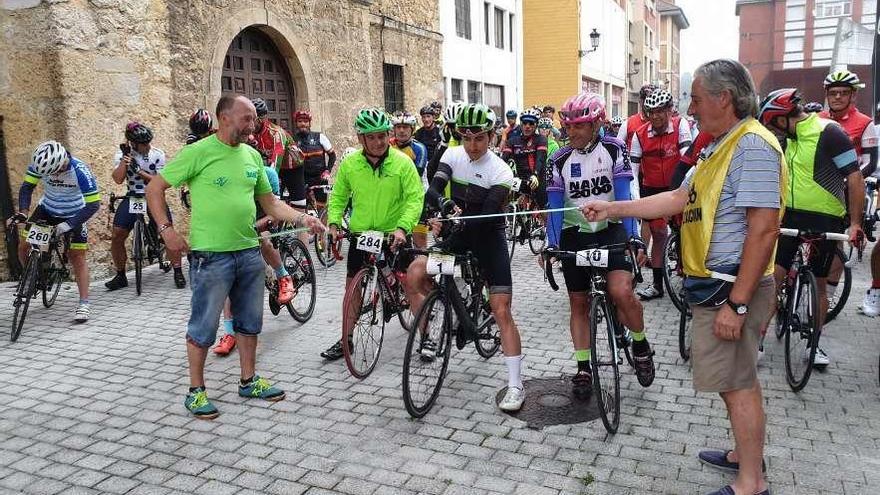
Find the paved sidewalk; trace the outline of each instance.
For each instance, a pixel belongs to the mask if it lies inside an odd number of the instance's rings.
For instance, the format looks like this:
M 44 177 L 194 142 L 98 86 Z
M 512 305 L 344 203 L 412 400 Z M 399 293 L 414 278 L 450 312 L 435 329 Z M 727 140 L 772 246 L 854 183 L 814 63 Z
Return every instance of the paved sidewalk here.
M 446 382 L 436 406 L 424 420 L 410 420 L 400 397 L 401 361 L 404 333 L 394 320 L 387 327 L 383 354 L 374 374 L 362 382 L 349 377 L 343 361 L 325 364 L 317 354 L 338 338 L 344 265 L 319 273 L 318 304 L 312 321 L 299 326 L 285 312 L 274 318 L 268 311 L 259 349 L 258 371 L 287 391 L 287 400 L 272 404 L 245 401 L 237 396 L 238 356 L 207 359 L 208 392 L 222 413 L 214 422 L 191 419 L 182 405 L 188 384 L 183 333 L 189 310 L 189 290 L 174 290 L 171 276 L 149 269 L 142 297 L 131 288 L 107 294 L 101 282 L 93 285 L 91 322 L 82 326 L 71 323 L 76 287 L 67 283 L 53 308 L 46 310 L 35 300 L 18 343 L 8 343 L 13 285 L 0 286 L 0 489 L 4 493 L 76 493 L 161 494 L 166 493 L 381 494 L 706 494 L 732 479 L 700 464 L 695 455 L 703 447 L 726 448 L 732 444 L 724 407 L 717 396 L 695 393 L 677 350 L 678 315 L 667 298 L 646 304 L 647 332 L 657 351 L 658 377 L 650 389 L 641 389 L 628 367 L 623 366 L 621 428 L 614 437 L 606 435 L 601 421 L 533 430 L 496 409 L 494 395 L 507 381 L 502 358 L 484 361 L 470 348 L 453 353 Z M 823 337 L 823 346 L 834 361 L 825 373 L 815 373 L 805 391 L 792 394 L 784 379 L 782 347 L 771 337 L 760 371 L 768 417 L 768 471 L 774 495 L 880 494 L 880 392 L 877 363 L 880 352 L 880 322 L 856 314 L 869 277 L 867 261 L 857 266 L 856 282 L 847 307 Z M 555 377 L 574 371 L 565 293 L 550 291 L 533 259 L 519 247 L 516 255 L 514 313 L 523 336 L 527 377 Z

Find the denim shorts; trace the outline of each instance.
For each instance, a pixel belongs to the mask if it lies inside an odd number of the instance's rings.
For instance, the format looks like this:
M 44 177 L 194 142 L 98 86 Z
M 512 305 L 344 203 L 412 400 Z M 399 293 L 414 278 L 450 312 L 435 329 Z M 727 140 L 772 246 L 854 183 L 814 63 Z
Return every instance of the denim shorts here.
M 187 329 L 187 340 L 202 348 L 209 348 L 215 341 L 221 312 L 227 296 L 230 300 L 235 332 L 247 335 L 257 335 L 261 332 L 263 317 L 265 273 L 264 263 L 258 247 L 238 251 L 220 252 L 192 251 L 188 256 L 189 262 L 190 285 L 192 290 L 191 314 Z

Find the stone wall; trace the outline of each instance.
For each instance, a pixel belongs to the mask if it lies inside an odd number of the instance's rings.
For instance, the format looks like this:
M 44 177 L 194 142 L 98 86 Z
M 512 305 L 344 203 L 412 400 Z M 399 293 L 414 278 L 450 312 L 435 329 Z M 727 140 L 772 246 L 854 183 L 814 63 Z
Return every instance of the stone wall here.
M 158 0 L 3 0 L 0 4 L 0 110 L 4 118 L 7 154 L 15 197 L 33 147 L 45 139 L 58 139 L 91 165 L 106 193 L 124 190 L 110 179 L 113 154 L 122 140 L 125 122 L 135 118 L 153 127 L 156 137 L 153 143 L 171 156 L 182 146 L 188 116 L 197 106 L 212 110 L 220 94 L 222 62 L 230 42 L 241 30 L 256 24 L 273 40 L 288 64 L 295 89 L 297 108 L 309 108 L 315 116 L 314 127 L 327 133 L 338 149 L 355 143 L 351 123 L 358 108 L 383 105 L 382 60 L 405 65 L 406 103 L 416 111 L 424 102 L 439 98 L 442 90 L 437 0 L 267 0 L 256 7 L 254 2 L 239 0 L 164 1 Z M 90 223 L 92 276 L 107 276 L 109 265 L 109 233 L 106 206 Z M 179 218 L 185 218 L 175 194 L 169 201 Z M 0 278 L 5 267 L 5 252 L 0 252 Z

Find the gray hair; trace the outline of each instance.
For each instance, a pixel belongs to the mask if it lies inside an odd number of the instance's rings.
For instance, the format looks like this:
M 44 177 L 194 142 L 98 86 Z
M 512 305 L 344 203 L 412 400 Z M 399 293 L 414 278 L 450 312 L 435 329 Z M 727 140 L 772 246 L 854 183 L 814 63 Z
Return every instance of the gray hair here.
M 741 119 L 749 116 L 754 117 L 758 114 L 758 97 L 753 80 L 748 70 L 740 62 L 729 59 L 718 59 L 704 63 L 698 67 L 694 74 L 694 78 L 701 78 L 701 83 L 708 93 L 718 97 L 724 90 L 730 93 L 735 115 Z

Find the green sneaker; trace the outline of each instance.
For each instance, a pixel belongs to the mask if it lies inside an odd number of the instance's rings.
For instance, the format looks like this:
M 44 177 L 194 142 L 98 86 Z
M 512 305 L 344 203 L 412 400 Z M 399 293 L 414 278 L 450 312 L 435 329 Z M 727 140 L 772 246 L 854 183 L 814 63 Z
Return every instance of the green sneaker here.
M 188 411 L 193 414 L 196 418 L 208 420 L 213 419 L 219 416 L 219 412 L 215 406 L 208 399 L 207 394 L 204 388 L 200 388 L 195 391 L 188 394 L 184 402 L 184 404 Z
M 239 395 L 243 397 L 252 398 L 260 398 L 269 401 L 279 401 L 285 399 L 285 393 L 281 390 L 270 385 L 268 381 L 256 374 L 248 385 L 239 387 Z

